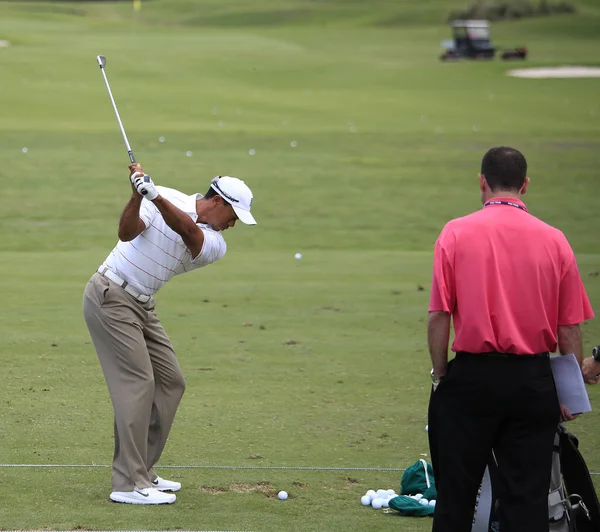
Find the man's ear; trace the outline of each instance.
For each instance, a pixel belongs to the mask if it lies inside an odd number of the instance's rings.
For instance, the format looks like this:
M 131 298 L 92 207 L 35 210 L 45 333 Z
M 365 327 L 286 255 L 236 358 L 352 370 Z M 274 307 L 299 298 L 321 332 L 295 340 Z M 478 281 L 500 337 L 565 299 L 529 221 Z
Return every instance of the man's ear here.
M 481 191 L 483 192 L 486 190 L 487 182 L 484 175 L 482 174 L 478 174 L 479 182 L 479 186 Z
M 529 177 L 526 177 L 523 185 L 520 190 L 520 194 L 522 195 L 526 193 L 528 186 L 530 182 L 531 181 Z

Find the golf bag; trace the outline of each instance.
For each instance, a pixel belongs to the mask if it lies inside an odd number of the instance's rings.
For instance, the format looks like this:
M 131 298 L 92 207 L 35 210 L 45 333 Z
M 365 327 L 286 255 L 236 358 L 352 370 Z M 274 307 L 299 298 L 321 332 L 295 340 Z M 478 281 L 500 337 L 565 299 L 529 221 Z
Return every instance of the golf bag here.
M 600 532 L 600 504 L 586 464 L 578 449 L 578 439 L 566 430 L 563 425 L 559 425 L 556 433 L 552 465 L 550 489 L 548 499 L 549 521 L 549 532 Z M 494 478 L 498 465 L 493 454 L 484 475 L 477 498 L 473 521 L 472 532 L 502 532 L 498 518 L 498 508 L 499 502 L 494 491 Z

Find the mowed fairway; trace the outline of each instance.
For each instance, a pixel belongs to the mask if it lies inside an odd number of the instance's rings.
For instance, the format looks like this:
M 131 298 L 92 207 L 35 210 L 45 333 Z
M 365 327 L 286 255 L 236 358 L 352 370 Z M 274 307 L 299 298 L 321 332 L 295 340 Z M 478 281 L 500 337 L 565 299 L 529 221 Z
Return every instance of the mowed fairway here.
M 359 498 L 370 488 L 399 488 L 402 469 L 429 453 L 426 426 L 430 366 L 425 334 L 433 244 L 445 221 L 480 208 L 477 175 L 482 154 L 492 145 L 511 144 L 528 157 L 532 182 L 526 200 L 531 212 L 563 230 L 573 246 L 594 308 L 600 310 L 600 218 L 598 211 L 600 152 L 600 79 L 529 80 L 506 77 L 505 71 L 520 64 L 500 62 L 441 64 L 439 41 L 450 37 L 444 21 L 450 6 L 446 1 L 211 1 L 152 0 L 134 14 L 130 3 L 0 3 L 0 39 L 12 42 L 0 51 L 0 291 L 3 303 L 0 312 L 0 475 L 4 489 L 0 510 L 0 529 L 391 531 L 429 531 L 432 519 L 405 518 L 360 506 Z M 130 192 L 126 167 L 128 160 L 95 56 L 107 55 L 107 74 L 135 155 L 157 184 L 203 194 L 214 174 L 244 178 L 253 190 L 257 227 L 238 226 L 225 234 L 230 251 L 220 263 L 171 281 L 158 295 L 158 312 L 178 354 L 188 386 L 158 472 L 185 485 L 174 506 L 148 508 L 109 502 L 112 449 L 112 411 L 104 380 L 81 313 L 83 286 L 115 244 L 118 218 Z M 526 66 L 599 64 L 600 8 L 589 0 L 573 15 L 493 25 L 492 37 L 499 46 L 525 45 L 531 50 Z M 569 424 L 592 471 L 600 473 L 600 387 L 588 388 L 595 411 Z M 586 355 L 600 340 L 600 323 L 596 318 L 583 327 Z M 274 496 L 281 488 L 291 495 L 285 503 Z M 8 467 L 20 464 L 37 464 L 54 467 Z

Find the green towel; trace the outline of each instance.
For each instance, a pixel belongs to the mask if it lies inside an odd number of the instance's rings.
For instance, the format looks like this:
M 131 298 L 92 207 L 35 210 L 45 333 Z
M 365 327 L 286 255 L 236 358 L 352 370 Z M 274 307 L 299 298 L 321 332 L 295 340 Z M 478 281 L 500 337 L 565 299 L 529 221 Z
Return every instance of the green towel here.
M 420 504 L 417 500 L 405 495 L 400 495 L 389 500 L 389 507 L 399 512 L 403 516 L 414 516 L 416 517 L 433 516 L 434 512 L 434 507 L 427 505 Z

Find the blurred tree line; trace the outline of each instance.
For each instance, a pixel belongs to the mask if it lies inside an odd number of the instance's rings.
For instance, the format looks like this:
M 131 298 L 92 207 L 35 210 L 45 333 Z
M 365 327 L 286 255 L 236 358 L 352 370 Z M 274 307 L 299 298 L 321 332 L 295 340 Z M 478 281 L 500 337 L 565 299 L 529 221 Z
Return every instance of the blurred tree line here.
M 576 8 L 572 1 L 568 0 L 540 0 L 536 1 L 520 0 L 496 0 L 489 2 L 479 0 L 460 10 L 455 10 L 450 13 L 448 17 L 448 21 L 459 19 L 484 19 L 492 21 L 517 19 L 529 17 L 544 16 L 555 14 L 576 13 Z

